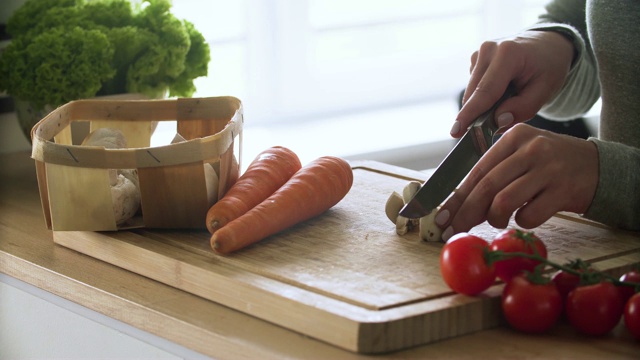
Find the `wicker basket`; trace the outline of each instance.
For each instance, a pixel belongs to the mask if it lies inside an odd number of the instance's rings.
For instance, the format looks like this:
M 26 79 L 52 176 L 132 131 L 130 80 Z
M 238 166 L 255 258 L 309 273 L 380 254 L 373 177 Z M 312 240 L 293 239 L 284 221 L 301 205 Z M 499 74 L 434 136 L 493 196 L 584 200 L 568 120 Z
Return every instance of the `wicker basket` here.
M 210 163 L 217 172 L 219 180 L 217 201 L 237 179 L 240 167 L 238 160 L 241 154 L 243 117 L 241 101 L 233 97 L 191 98 L 164 100 L 80 100 L 67 103 L 50 113 L 32 128 L 32 157 L 35 161 L 41 200 L 47 227 L 55 231 L 110 231 L 133 227 L 201 229 L 205 227 L 206 212 L 212 204 L 207 198 L 204 164 Z M 135 218 L 120 227 L 116 224 L 109 180 L 109 169 L 137 169 L 141 199 L 141 210 Z M 121 129 L 127 140 L 127 149 L 113 149 L 73 144 L 71 130 L 73 123 L 89 122 L 91 131 L 104 127 Z M 150 148 L 153 124 L 158 121 L 177 121 L 177 132 L 187 141 Z

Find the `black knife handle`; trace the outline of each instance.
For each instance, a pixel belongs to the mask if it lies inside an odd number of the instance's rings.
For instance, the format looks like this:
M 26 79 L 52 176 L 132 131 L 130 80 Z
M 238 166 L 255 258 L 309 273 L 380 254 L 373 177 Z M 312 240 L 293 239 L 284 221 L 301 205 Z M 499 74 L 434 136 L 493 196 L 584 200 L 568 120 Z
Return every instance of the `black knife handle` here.
M 495 120 L 495 111 L 505 100 L 515 95 L 516 91 L 515 85 L 511 82 L 499 100 L 487 111 L 478 117 L 476 121 L 472 125 L 476 147 L 482 155 L 490 148 L 493 143 L 494 136 L 499 129 Z

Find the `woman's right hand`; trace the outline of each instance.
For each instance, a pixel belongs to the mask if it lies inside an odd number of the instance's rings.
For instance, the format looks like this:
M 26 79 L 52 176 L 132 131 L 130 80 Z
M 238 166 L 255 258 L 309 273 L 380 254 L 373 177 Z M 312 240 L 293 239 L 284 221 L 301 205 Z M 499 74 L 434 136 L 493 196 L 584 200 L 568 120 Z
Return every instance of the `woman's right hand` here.
M 560 91 L 570 70 L 574 55 L 574 46 L 567 38 L 553 31 L 527 31 L 516 36 L 516 37 L 484 42 L 471 58 L 471 76 L 463 98 L 463 105 L 451 130 L 451 135 L 456 138 L 461 137 L 476 118 L 493 106 L 502 95 L 511 81 L 515 84 L 517 95 L 505 101 L 496 111 L 494 120 L 502 132 L 514 124 L 531 119 L 540 109 Z

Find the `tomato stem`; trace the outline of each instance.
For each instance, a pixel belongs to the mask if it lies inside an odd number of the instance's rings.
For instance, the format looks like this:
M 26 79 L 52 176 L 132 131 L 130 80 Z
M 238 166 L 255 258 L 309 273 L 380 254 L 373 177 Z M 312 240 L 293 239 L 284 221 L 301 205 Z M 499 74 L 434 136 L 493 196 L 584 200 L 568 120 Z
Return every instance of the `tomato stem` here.
M 581 284 L 594 284 L 604 280 L 609 281 L 616 285 L 627 286 L 633 287 L 638 290 L 638 284 L 629 282 L 621 281 L 617 278 L 602 272 L 594 271 L 589 268 L 589 263 L 579 259 L 566 265 L 556 263 L 542 256 L 537 253 L 533 254 L 522 252 L 506 252 L 499 250 L 495 250 L 485 249 L 485 260 L 489 266 L 498 261 L 519 257 L 535 260 L 541 263 L 536 269 L 540 276 L 544 266 L 546 266 L 580 277 Z M 531 276 L 537 278 L 535 273 Z

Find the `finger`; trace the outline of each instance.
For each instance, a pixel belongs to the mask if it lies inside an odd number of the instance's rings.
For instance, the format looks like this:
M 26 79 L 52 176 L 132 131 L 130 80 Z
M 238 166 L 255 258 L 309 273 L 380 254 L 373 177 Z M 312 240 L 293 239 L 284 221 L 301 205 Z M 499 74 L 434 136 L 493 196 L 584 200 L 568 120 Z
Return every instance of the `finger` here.
M 467 176 L 463 182 L 459 186 L 447 199 L 442 205 L 435 219 L 437 225 L 444 230 L 442 237 L 445 241 L 454 234 L 459 232 L 468 231 L 471 227 L 466 228 L 459 222 L 454 229 L 452 225 L 455 220 L 459 210 L 466 200 L 473 187 L 471 184 L 477 183 L 480 179 L 484 177 L 483 168 L 476 165 Z
M 494 158 L 497 163 L 487 165 L 478 163 L 479 167 L 491 166 L 480 171 L 486 173 L 474 186 L 468 185 L 460 186 L 468 194 L 464 202 L 458 210 L 451 224 L 456 229 L 462 228 L 466 229 L 474 226 L 485 220 L 491 220 L 490 224 L 504 227 L 503 223 L 508 221 L 510 216 L 523 202 L 518 204 L 519 198 L 514 199 L 508 194 L 503 194 L 508 187 L 526 175 L 529 164 L 516 156 L 507 156 L 501 162 L 499 157 Z M 526 194 L 519 194 L 527 199 L 532 195 Z M 499 208 L 495 208 L 497 200 Z M 466 187 L 471 186 L 470 192 Z M 515 200 L 515 205 L 511 202 Z
M 542 200 L 550 200 L 549 204 L 541 203 L 549 208 L 554 210 L 559 208 L 559 200 L 566 196 L 567 189 L 563 190 L 551 183 L 551 179 L 557 181 L 557 167 L 549 166 L 554 152 L 548 141 L 544 137 L 536 136 L 547 132 L 522 124 L 509 131 L 498 143 L 503 143 L 509 146 L 519 146 L 514 154 L 508 159 L 496 166 L 495 173 L 499 176 L 505 176 L 503 171 L 516 171 L 518 165 L 522 167 L 518 169 L 523 173 L 507 185 L 495 196 L 487 215 L 487 219 L 492 226 L 499 227 L 505 227 L 508 223 L 511 216 L 516 210 L 520 211 L 534 204 L 533 211 L 538 211 L 529 216 L 529 209 L 520 214 L 521 221 L 534 223 L 547 220 L 548 211 L 541 211 L 537 209 Z M 553 190 L 557 194 L 548 198 Z M 524 141 L 529 138 L 529 142 Z M 556 211 L 551 211 L 551 215 Z
M 473 76 L 471 76 L 469 82 L 464 90 L 460 106 L 464 105 L 471 93 L 469 90 L 470 84 L 474 84 L 473 85 L 474 88 L 477 84 L 477 82 Z M 479 53 L 480 52 L 476 51 L 471 56 L 470 75 L 473 75 L 476 70 L 477 62 L 479 54 Z
M 526 229 L 529 229 L 537 227 L 541 225 L 552 217 L 559 209 L 555 206 L 556 200 L 562 194 L 556 194 L 550 191 L 543 191 L 536 197 L 535 197 L 516 212 L 515 220 L 518 225 Z
M 511 114 L 513 121 L 509 124 L 505 124 L 501 127 L 501 131 L 505 131 L 512 126 L 518 123 L 528 121 L 536 115 L 542 107 L 550 98 L 549 90 L 544 82 L 537 81 L 533 81 L 519 87 L 518 94 L 504 101 L 496 110 L 496 116 L 499 117 L 503 114 Z
M 479 53 L 480 52 L 476 51 L 472 54 L 471 58 L 471 62 L 470 71 L 469 69 L 470 74 L 472 73 L 477 63 L 477 61 Z
M 520 78 L 522 75 L 523 59 L 519 56 L 521 49 L 512 41 L 506 41 L 501 43 L 493 50 L 492 59 L 486 69 L 482 73 L 482 77 L 477 83 L 476 88 L 472 90 L 468 87 L 467 92 L 471 94 L 458 114 L 457 120 L 460 125 L 452 131 L 452 136 L 459 137 L 474 119 L 491 108 L 504 93 L 509 83 L 513 81 L 519 93 L 521 91 L 524 83 Z M 496 124 L 501 127 L 509 124 L 515 122 L 515 116 L 505 109 L 512 109 L 508 104 L 512 101 L 505 101 L 496 112 Z M 527 119 L 521 118 L 517 120 L 523 121 Z M 482 58 L 482 51 L 478 56 Z
M 513 156 L 522 146 L 528 139 L 537 134 L 540 130 L 526 124 L 518 124 L 503 135 L 481 158 L 471 171 L 461 186 L 461 191 L 465 190 L 467 186 L 471 189 L 476 186 L 479 181 L 484 177 L 489 170 L 499 166 L 507 172 L 509 171 L 509 165 L 502 164 L 505 160 Z M 519 166 L 520 160 L 512 166 Z M 525 160 L 528 158 L 525 155 Z
M 491 64 L 496 53 L 497 45 L 495 42 L 486 42 L 481 45 L 480 50 L 474 52 L 471 59 L 470 78 L 462 98 L 462 105 L 461 109 L 465 109 L 465 105 L 478 89 L 478 86 L 484 77 L 485 73 Z M 462 117 L 459 114 L 458 117 L 454 123 L 450 132 L 451 135 L 456 138 L 462 136 L 472 122 L 474 118 L 464 115 L 465 111 Z
M 487 71 L 479 81 L 475 89 L 471 90 L 467 89 L 466 93 L 472 92 L 467 101 L 465 102 L 457 116 L 456 120 L 460 124 L 456 130 L 451 132 L 451 136 L 458 137 L 463 135 L 473 121 L 479 116 L 491 108 L 504 93 L 511 79 L 510 75 L 502 75 L 495 77 L 488 75 L 492 64 Z
M 544 187 L 544 179 L 540 179 L 541 176 L 535 172 L 527 172 L 531 167 L 527 167 L 523 174 L 504 187 L 501 191 L 499 191 L 493 199 L 486 216 L 488 223 L 494 227 L 499 228 L 506 228 L 514 212 L 521 208 L 543 191 Z
M 465 199 L 465 195 L 456 190 L 444 203 L 436 216 L 436 223 L 443 231 L 442 236 L 442 240 L 447 241 L 452 236 L 457 233 L 468 231 L 472 228 L 471 227 L 465 228 L 458 224 L 454 229 L 453 224 L 453 220 L 455 219 L 455 215 Z
M 467 101 L 477 87 L 492 60 L 495 55 L 497 44 L 494 42 L 484 42 L 478 51 L 474 52 L 472 56 L 472 66 L 470 70 L 470 79 L 465 90 L 465 95 L 463 98 L 463 105 Z

